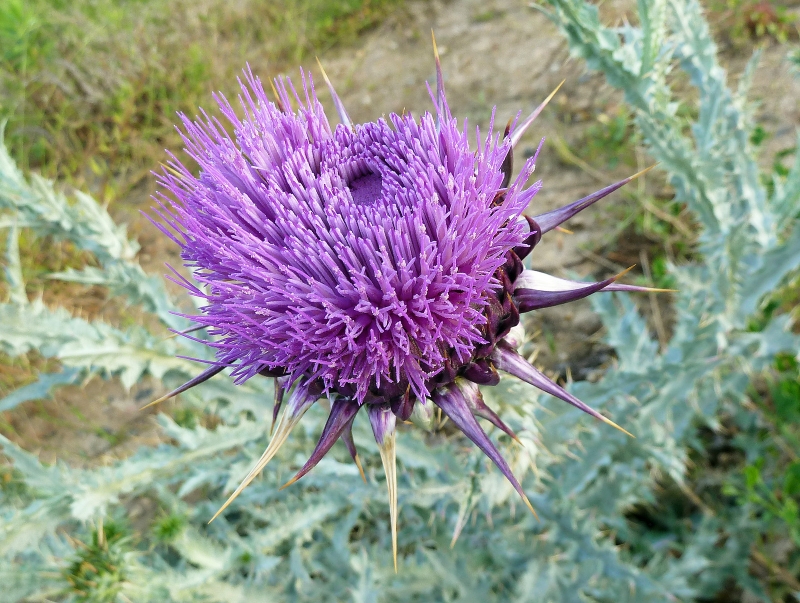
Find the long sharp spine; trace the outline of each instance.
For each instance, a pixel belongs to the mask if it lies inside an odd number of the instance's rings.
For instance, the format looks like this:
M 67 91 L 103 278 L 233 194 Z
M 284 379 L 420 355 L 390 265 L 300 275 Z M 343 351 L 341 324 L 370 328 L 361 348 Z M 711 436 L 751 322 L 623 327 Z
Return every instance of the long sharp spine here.
M 570 204 L 534 217 L 535 222 L 539 225 L 542 234 L 546 233 L 560 225 L 581 211 L 620 188 L 626 184 L 639 177 L 655 167 L 655 164 L 631 176 L 604 188 L 581 199 Z
M 632 437 L 633 435 L 615 423 L 587 405 L 547 377 L 513 349 L 507 347 L 501 343 L 494 350 L 491 357 L 498 369 L 508 373 L 534 386 L 543 391 L 568 403 L 582 411 Z
M 255 465 L 245 477 L 237 488 L 209 521 L 209 524 L 220 515 L 258 475 L 275 455 L 285 442 L 293 429 L 305 413 L 319 397 L 319 391 L 306 386 L 297 386 L 291 394 L 285 405 L 284 411 L 276 427 L 275 432 L 267 448 Z
M 354 131 L 354 125 L 348 114 L 342 101 L 336 92 L 321 63 L 317 57 L 317 62 L 324 80 L 325 81 L 333 100 L 335 108 L 342 124 L 347 128 Z
M 433 397 L 434 402 L 447 416 L 500 470 L 517 492 L 534 515 L 538 518 L 519 482 L 513 474 L 509 466 L 492 442 L 480 426 L 471 411 L 462 391 L 457 382 L 447 387 L 435 391 Z
M 562 80 L 558 85 L 542 103 L 522 122 L 511 132 L 510 137 L 512 149 L 518 144 L 525 132 L 540 114 L 555 95 L 566 80 Z
M 386 476 L 390 507 L 390 516 L 393 556 L 395 573 L 397 571 L 397 485 L 396 462 L 396 441 L 395 434 L 396 418 L 388 405 L 369 405 L 368 410 L 370 420 L 378 447 Z
M 362 480 L 367 483 L 366 477 L 353 439 L 352 428 L 353 421 L 351 418 L 351 421 L 343 432 L 340 437 L 346 446 L 351 457 L 359 470 Z
M 280 489 L 285 488 L 298 480 L 308 473 L 321 460 L 352 422 L 361 407 L 358 403 L 351 399 L 345 398 L 337 398 L 333 403 L 329 416 L 318 442 L 309 459 L 295 476 Z
M 226 368 L 226 365 L 213 365 L 198 375 L 167 394 L 149 403 L 141 408 L 141 410 L 151 407 L 188 390 L 206 381 L 219 373 Z

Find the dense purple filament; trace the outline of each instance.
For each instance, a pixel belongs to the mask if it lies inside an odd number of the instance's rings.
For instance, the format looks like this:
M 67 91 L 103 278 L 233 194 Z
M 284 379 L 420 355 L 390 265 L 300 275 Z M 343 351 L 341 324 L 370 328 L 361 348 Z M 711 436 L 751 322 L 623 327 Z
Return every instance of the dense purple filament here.
M 404 390 L 408 385 L 419 400 L 429 396 L 430 378 L 441 371 L 448 357 L 467 364 L 477 346 L 485 343 L 481 333 L 488 297 L 501 286 L 494 272 L 505 263 L 507 252 L 522 243 L 528 234 L 528 224 L 519 218 L 539 187 L 522 188 L 535 166 L 528 160 L 499 205 L 492 203 L 503 178 L 502 165 L 510 144 L 491 132 L 473 146 L 444 103 L 436 116 L 389 115 L 385 120 L 331 130 L 310 79 L 303 78 L 304 99 L 288 83 L 278 79 L 279 105 L 269 102 L 259 80 L 248 73 L 240 103 L 245 115 L 241 120 L 226 99 L 217 97 L 222 112 L 235 130 L 232 139 L 217 119 L 192 120 L 182 116 L 187 153 L 201 166 L 197 178 L 175 158 L 159 180 L 177 202 L 161 196 L 163 212 L 186 261 L 202 286 L 193 291 L 207 301 L 196 321 L 211 328 L 219 362 L 236 367 L 232 373 L 239 383 L 266 369 L 283 368 L 292 380 L 320 379 L 326 389 L 363 400 L 391 383 Z M 295 113 L 280 109 L 299 105 Z

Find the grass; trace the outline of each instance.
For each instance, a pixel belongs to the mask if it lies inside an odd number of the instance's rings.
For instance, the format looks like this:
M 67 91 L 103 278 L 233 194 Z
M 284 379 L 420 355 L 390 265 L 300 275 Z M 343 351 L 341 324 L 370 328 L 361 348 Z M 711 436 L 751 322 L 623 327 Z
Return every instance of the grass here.
M 784 43 L 797 40 L 800 33 L 798 18 L 788 10 L 790 6 L 798 4 L 793 0 L 711 0 L 708 4 L 712 23 L 719 34 L 728 44 L 736 48 L 743 48 L 755 43 L 773 42 Z
M 354 39 L 358 33 L 376 23 L 401 0 L 279 0 L 269 3 L 247 0 L 232 3 L 221 0 L 75 0 L 9 0 L 0 6 L 0 116 L 8 121 L 7 140 L 19 165 L 91 193 L 104 203 L 117 202 L 146 177 L 163 156 L 163 149 L 181 146 L 173 126 L 177 110 L 194 114 L 199 105 L 209 105 L 211 91 L 224 81 L 228 86 L 248 60 L 261 75 L 269 76 L 316 53 L 322 54 L 334 45 Z
M 632 116 L 625 106 L 598 113 L 595 120 L 585 128 L 582 140 L 577 149 L 578 156 L 593 165 L 598 165 L 611 171 L 620 165 L 636 167 L 635 146 L 635 130 Z
M 800 372 L 797 361 L 791 354 L 785 354 L 777 357 L 772 370 L 751 386 L 744 410 L 726 421 L 724 428 L 716 435 L 716 444 L 708 437 L 695 452 L 697 460 L 692 479 L 693 486 L 716 513 L 723 516 L 726 506 L 742 507 L 760 527 L 760 534 L 750 556 L 763 575 L 763 581 L 773 601 L 789 601 L 800 588 L 800 513 L 800 455 Z M 713 463 L 722 449 L 728 450 L 729 463 Z

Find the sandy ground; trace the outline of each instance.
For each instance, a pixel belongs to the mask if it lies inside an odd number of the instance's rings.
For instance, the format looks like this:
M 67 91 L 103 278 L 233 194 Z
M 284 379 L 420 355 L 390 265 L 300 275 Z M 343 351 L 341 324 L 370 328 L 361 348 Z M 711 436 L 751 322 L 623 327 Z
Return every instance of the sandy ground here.
M 597 74 L 588 74 L 581 60 L 571 59 L 564 41 L 546 17 L 521 0 L 463 0 L 448 2 L 411 2 L 378 28 L 364 35 L 357 45 L 327 53 L 319 57 L 355 122 L 373 121 L 385 113 L 407 110 L 417 115 L 432 108 L 425 82 L 436 82 L 430 32 L 434 29 L 444 70 L 448 101 L 454 115 L 486 129 L 494 105 L 500 127 L 519 111 L 528 114 L 563 80 L 567 82 L 517 148 L 517 167 L 544 136 L 546 141 L 534 174 L 545 183 L 529 210 L 534 215 L 570 202 L 636 171 L 636 165 L 623 165 L 610 172 L 601 164 L 588 171 L 566 161 L 553 142 L 560 139 L 575 150 L 581 143 L 583 131 L 602 114 L 615 114 L 621 98 Z M 127 392 L 116 382 L 104 383 L 95 378 L 85 389 L 67 387 L 51 401 L 27 404 L 4 417 L 17 430 L 16 440 L 48 461 L 60 458 L 79 464 L 101 463 L 128 454 L 139 445 L 153 444 L 159 437 L 150 414 L 136 411 L 157 390 L 146 382 Z M 612 237 L 619 220 L 636 208 L 635 200 L 617 193 L 569 222 L 573 235 L 551 232 L 532 254 L 533 267 L 559 275 L 575 274 L 589 278 L 606 276 L 641 260 L 638 249 L 654 243 L 630 239 L 615 244 Z M 526 323 L 541 344 L 537 363 L 552 372 L 580 379 L 596 377 L 613 355 L 600 341 L 600 323 L 585 301 L 536 313 Z M 787 47 L 774 45 L 766 47 L 750 96 L 761 102 L 756 118 L 771 135 L 765 145 L 765 163 L 776 150 L 793 145 L 795 128 L 800 122 L 800 82 L 792 78 L 784 59 Z M 117 216 L 129 220 L 142 245 L 140 259 L 147 272 L 163 273 L 163 262 L 179 263 L 177 249 L 135 212 L 149 206 L 150 182 L 116 210 Z M 635 3 L 618 1 L 604 3 L 602 12 L 608 23 L 623 19 Z M 634 185 L 640 191 L 665 192 L 661 175 L 655 175 Z M 318 91 L 332 121 L 336 117 L 315 65 L 308 63 L 316 77 Z M 747 58 L 738 53 L 725 60 L 733 74 L 740 73 Z M 273 75 L 254 66 L 263 79 Z M 647 165 L 649 160 L 639 154 L 638 165 Z M 668 314 L 668 300 L 663 300 L 664 313 Z

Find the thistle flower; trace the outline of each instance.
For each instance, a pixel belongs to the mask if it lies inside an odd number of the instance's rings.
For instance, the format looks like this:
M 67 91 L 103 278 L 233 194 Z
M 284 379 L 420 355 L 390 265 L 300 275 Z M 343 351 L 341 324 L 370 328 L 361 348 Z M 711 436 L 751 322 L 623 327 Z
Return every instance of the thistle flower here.
M 434 111 L 420 116 L 392 114 L 375 122 L 354 125 L 323 71 L 341 123 L 332 129 L 316 96 L 311 76 L 301 71 L 302 95 L 288 79 L 275 79 L 271 102 L 258 78 L 247 69 L 240 99 L 242 119 L 222 95 L 214 96 L 235 134 L 232 138 L 219 120 L 206 115 L 193 121 L 181 115 L 186 151 L 200 166 L 196 177 L 174 155 L 159 178 L 159 228 L 181 247 L 183 261 L 193 272 L 199 287 L 175 274 L 175 280 L 206 302 L 195 323 L 214 337 L 215 364 L 157 402 L 186 390 L 229 368 L 237 384 L 261 374 L 275 379 L 274 433 L 265 453 L 214 518 L 264 469 L 308 409 L 323 395 L 331 400 L 330 415 L 312 455 L 289 484 L 311 470 L 340 438 L 361 470 L 351 431 L 354 418 L 363 408 L 371 423 L 387 477 L 396 568 L 397 487 L 395 465 L 396 422 L 408 420 L 417 405 L 436 406 L 495 463 L 533 512 L 522 487 L 475 417 L 483 418 L 516 439 L 515 433 L 483 402 L 478 385 L 497 385 L 500 371 L 515 376 L 609 424 L 617 426 L 567 392 L 520 356 L 513 331 L 522 313 L 579 299 L 599 291 L 643 290 L 615 282 L 619 276 L 596 283 L 571 282 L 524 268 L 523 261 L 546 233 L 633 179 L 635 175 L 557 210 L 531 217 L 522 214 L 542 185 L 540 181 L 528 186 L 539 151 L 512 177 L 513 149 L 553 94 L 525 120 L 507 125 L 502 135 L 494 131 L 494 114 L 485 137 L 478 132 L 472 146 L 466 124 L 461 129 L 447 105 L 439 57 L 435 52 L 437 72 Z

